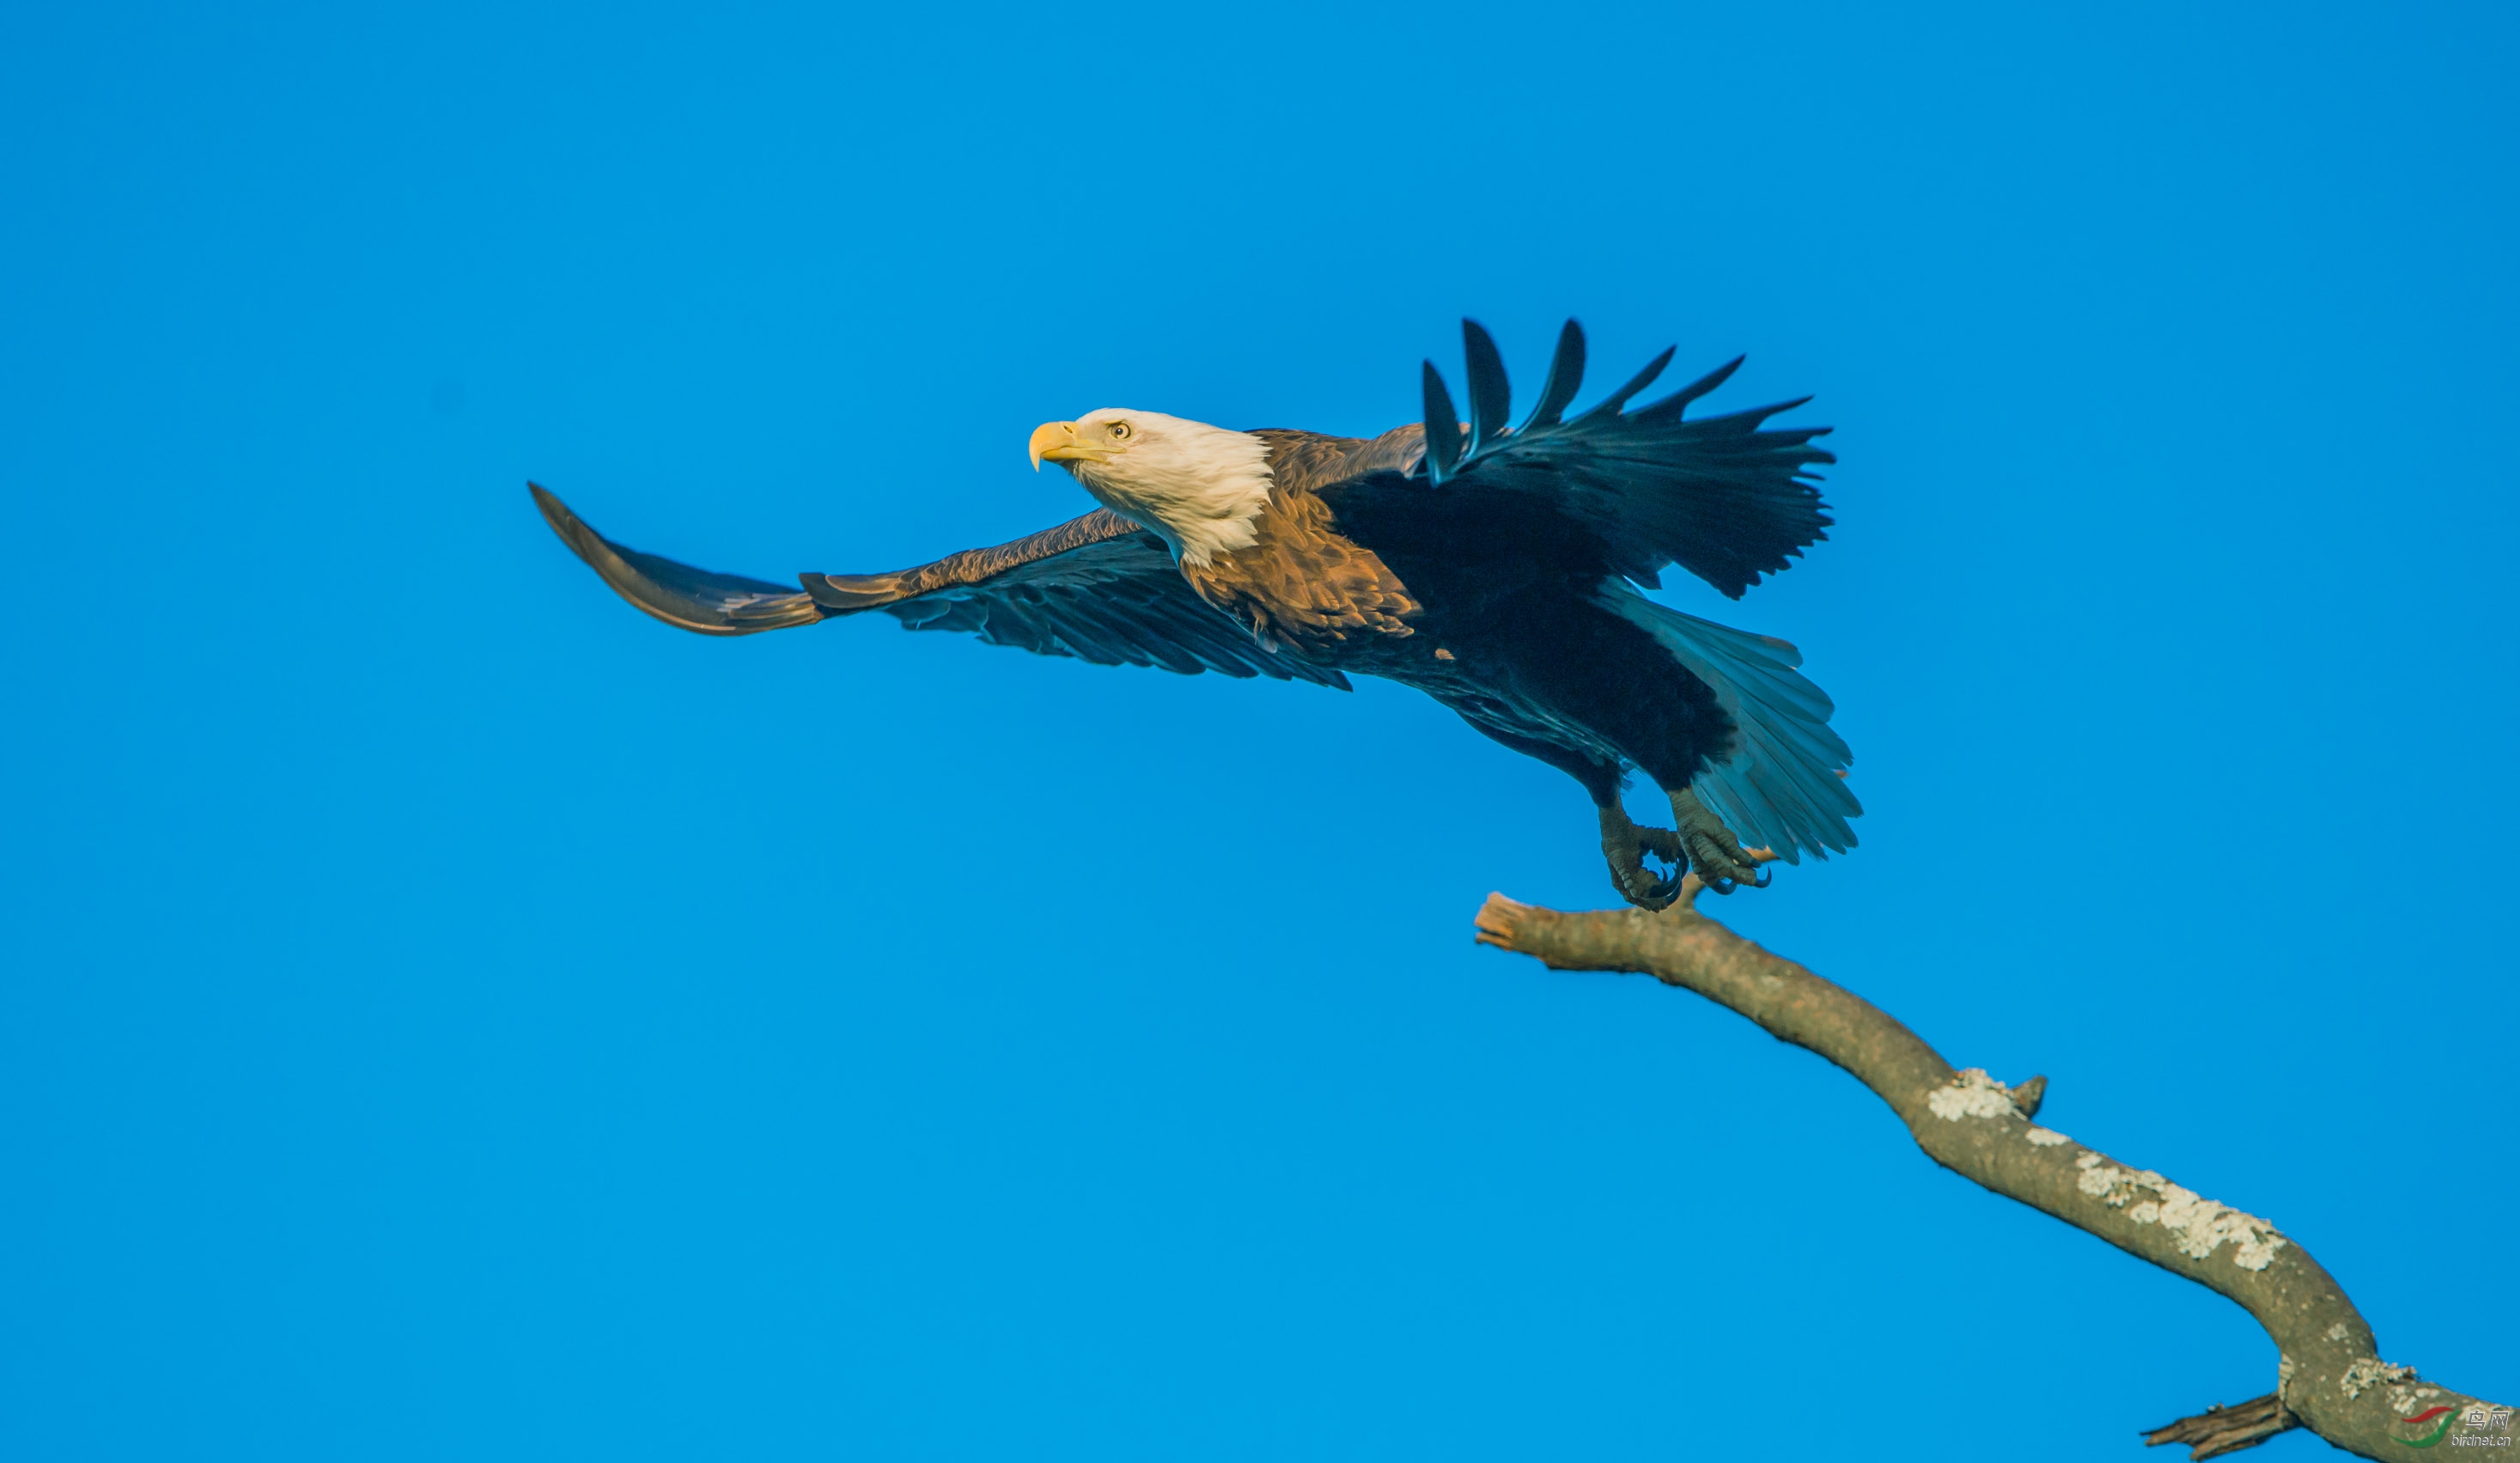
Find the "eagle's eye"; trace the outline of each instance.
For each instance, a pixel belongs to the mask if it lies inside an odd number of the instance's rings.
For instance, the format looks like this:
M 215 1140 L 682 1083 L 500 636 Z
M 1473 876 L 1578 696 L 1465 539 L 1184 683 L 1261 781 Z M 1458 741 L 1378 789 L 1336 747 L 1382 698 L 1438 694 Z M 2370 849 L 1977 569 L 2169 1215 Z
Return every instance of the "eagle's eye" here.
M 1108 429 L 1109 435 L 1115 440 L 1126 440 L 1131 434 L 1131 429 L 1128 423 L 1122 422 L 1113 422 Z

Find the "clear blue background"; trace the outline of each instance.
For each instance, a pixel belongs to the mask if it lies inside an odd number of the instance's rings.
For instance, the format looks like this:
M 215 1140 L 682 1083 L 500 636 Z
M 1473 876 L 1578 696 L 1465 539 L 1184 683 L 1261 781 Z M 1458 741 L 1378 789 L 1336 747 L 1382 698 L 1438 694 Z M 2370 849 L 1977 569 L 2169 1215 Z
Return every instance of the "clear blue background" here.
M 1731 405 L 1815 390 L 1838 450 L 1833 539 L 1738 607 L 1691 584 L 1674 602 L 1801 643 L 1857 752 L 1863 847 L 1716 912 L 1887 1007 L 1959 1064 L 2050 1076 L 2054 1126 L 2280 1224 L 2348 1285 L 2393 1358 L 2483 1393 L 2520 1394 L 2511 1306 L 2513 934 L 2515 24 L 2507 7 L 1768 9 L 575 10 L 386 10 L 13 8 L 0 26 L 0 480 L 7 491 L 5 984 L 0 984 L 0 1454 L 20 1459 L 1691 1457 L 1835 1442 L 1910 1459 L 1985 1446 L 2134 1460 L 2135 1429 L 2272 1388 L 2274 1349 L 2232 1305 L 1936 1168 L 1848 1077 L 1688 995 L 1475 949 L 1469 921 L 1487 892 L 1580 907 L 1607 897 L 1580 790 L 1387 684 L 1354 694 L 1085 666 L 864 621 L 729 643 L 671 633 L 607 594 L 530 511 L 530 475 L 627 543 L 759 575 L 892 567 L 1032 530 L 1087 506 L 1063 476 L 1024 471 L 1028 429 L 1103 404 L 1364 434 L 1412 417 L 1421 355 L 1457 368 L 1461 313 L 1495 328 L 1527 393 L 1562 316 L 1587 322 L 1605 378 L 1677 341 L 1684 372 L 1751 352 Z

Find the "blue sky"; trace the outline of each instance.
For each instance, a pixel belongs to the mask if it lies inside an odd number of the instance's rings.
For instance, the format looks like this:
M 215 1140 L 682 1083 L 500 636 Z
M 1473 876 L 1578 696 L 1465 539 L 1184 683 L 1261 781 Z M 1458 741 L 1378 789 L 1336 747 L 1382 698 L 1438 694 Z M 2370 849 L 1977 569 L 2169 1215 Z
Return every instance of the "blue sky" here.
M 1607 893 L 1581 791 L 1387 684 L 1353 694 L 1083 666 L 862 621 L 727 643 L 675 634 L 612 599 L 537 521 L 528 476 L 632 545 L 759 575 L 888 568 L 1030 531 L 1087 506 L 1063 476 L 1024 471 L 1030 427 L 1101 405 L 1364 434 L 1413 417 L 1420 356 L 1458 372 L 1458 317 L 1487 322 L 1528 391 L 1560 318 L 1581 316 L 1605 378 L 1677 342 L 1682 373 L 1750 353 L 1722 405 L 1813 392 L 1837 451 L 1832 541 L 1738 606 L 1684 585 L 1672 603 L 1799 643 L 1856 751 L 1863 846 L 1715 912 L 1898 1014 L 1957 1064 L 2051 1077 L 2047 1121 L 2281 1226 L 2349 1286 L 2392 1358 L 2484 1393 L 2518 1393 L 2510 1258 L 2513 813 L 2514 21 L 2502 7 L 2132 7 L 1102 8 L 1090 11 L 22 8 L 0 20 L 0 468 L 19 609 L 7 618 L 0 1006 L 0 1455 L 30 1458 L 1677 1458 L 1854 1441 L 1894 1460 L 1998 1443 L 2058 1458 L 2135 1458 L 2134 1429 L 2270 1389 L 2274 1350 L 2236 1307 L 1936 1168 L 1849 1078 L 1686 994 L 1473 948 L 1469 920 L 1486 892 L 1585 907 Z

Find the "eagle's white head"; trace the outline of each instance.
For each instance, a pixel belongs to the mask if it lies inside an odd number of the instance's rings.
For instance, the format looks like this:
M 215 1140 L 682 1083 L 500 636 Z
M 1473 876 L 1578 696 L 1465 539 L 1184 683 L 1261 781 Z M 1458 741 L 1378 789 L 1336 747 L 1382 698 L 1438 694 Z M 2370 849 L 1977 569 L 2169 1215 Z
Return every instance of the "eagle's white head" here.
M 1205 566 L 1214 554 L 1247 547 L 1256 541 L 1252 525 L 1266 506 L 1271 477 L 1265 443 L 1258 436 L 1148 411 L 1105 407 L 1072 421 L 1046 423 L 1032 434 L 1030 451 L 1035 470 L 1046 460 L 1060 463 L 1100 503 L 1160 535 L 1184 564 Z

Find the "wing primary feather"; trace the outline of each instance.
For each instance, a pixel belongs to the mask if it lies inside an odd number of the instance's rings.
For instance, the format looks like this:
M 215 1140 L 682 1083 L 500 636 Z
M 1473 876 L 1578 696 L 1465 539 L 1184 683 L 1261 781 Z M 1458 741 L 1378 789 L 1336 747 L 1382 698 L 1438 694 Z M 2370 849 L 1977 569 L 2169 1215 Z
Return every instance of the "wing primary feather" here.
M 1564 324 L 1535 409 L 1519 430 L 1525 433 L 1557 425 L 1565 408 L 1580 389 L 1586 361 L 1586 341 L 1578 322 L 1571 318 Z
M 807 595 L 769 581 L 702 570 L 607 540 L 540 484 L 527 483 L 543 518 L 567 546 L 624 600 L 661 621 L 697 633 L 727 637 L 813 623 L 826 615 Z
M 1430 361 L 1425 361 L 1422 376 L 1427 474 L 1430 481 L 1439 484 L 1446 480 L 1461 459 L 1461 440 L 1459 420 L 1450 394 L 1440 374 Z
M 1710 432 L 1722 431 L 1736 436 L 1745 436 L 1759 431 L 1763 423 L 1770 418 L 1808 404 L 1814 397 L 1807 395 L 1767 405 L 1694 420 L 1688 426 Z M 1833 430 L 1828 428 L 1787 428 L 1767 434 L 1767 441 L 1776 446 L 1796 445 Z M 1671 405 L 1670 397 L 1639 412 L 1637 417 L 1645 418 L 1649 413 L 1658 417 Z
M 1642 408 L 1636 414 L 1641 417 L 1676 418 L 1682 415 L 1688 405 L 1717 389 L 1737 371 L 1746 359 L 1746 355 L 1737 355 L 1730 361 L 1718 367 L 1670 395 Z
M 1644 389 L 1659 376 L 1676 354 L 1676 346 L 1667 348 L 1619 389 L 1577 420 L 1579 424 L 1618 415 L 1628 400 Z
M 1484 446 L 1502 437 L 1508 419 L 1510 402 L 1509 386 L 1502 357 L 1490 334 L 1472 319 L 1462 319 L 1467 389 L 1473 429 L 1463 457 L 1475 458 Z

